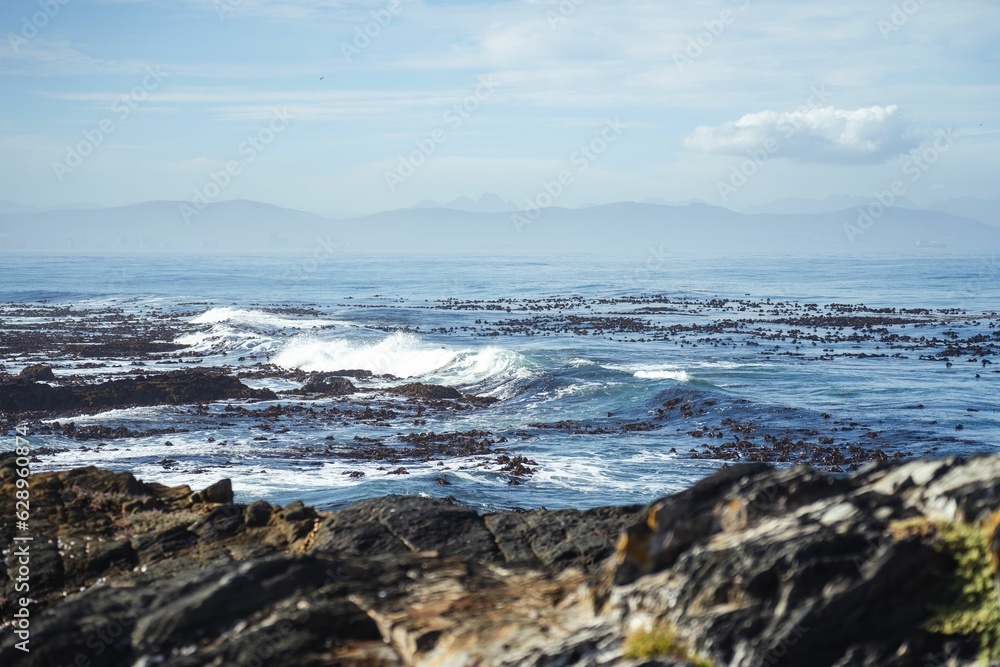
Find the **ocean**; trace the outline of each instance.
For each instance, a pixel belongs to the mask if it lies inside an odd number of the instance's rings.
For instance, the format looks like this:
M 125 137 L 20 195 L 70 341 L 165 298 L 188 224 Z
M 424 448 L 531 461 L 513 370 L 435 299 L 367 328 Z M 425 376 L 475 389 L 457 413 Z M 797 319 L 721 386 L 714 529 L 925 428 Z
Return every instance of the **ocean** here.
M 326 508 L 385 493 L 451 496 L 478 509 L 587 507 L 640 503 L 683 489 L 723 465 L 757 459 L 785 466 L 807 461 L 843 473 L 877 460 L 998 451 L 1000 441 L 1000 266 L 996 257 L 954 258 L 929 252 L 902 259 L 800 258 L 701 259 L 672 257 L 652 251 L 631 261 L 570 255 L 546 259 L 395 257 L 321 254 L 270 256 L 103 257 L 7 255 L 0 284 L 0 331 L 65 329 L 68 321 L 98 338 L 118 335 L 101 327 L 109 312 L 131 325 L 161 321 L 178 349 L 139 366 L 131 356 L 78 357 L 56 347 L 41 354 L 6 347 L 1 363 L 9 374 L 38 361 L 52 362 L 58 378 L 75 375 L 100 379 L 131 372 L 215 366 L 239 373 L 266 363 L 289 371 L 370 370 L 366 394 L 338 398 L 283 395 L 276 403 L 301 407 L 263 425 L 262 416 L 233 410 L 226 402 L 204 406 L 143 407 L 58 417 L 57 422 L 175 432 L 110 439 L 102 444 L 42 431 L 32 437 L 36 472 L 92 465 L 131 472 L 144 480 L 201 487 L 228 476 L 240 501 L 260 499 L 283 504 L 297 499 Z M 397 450 L 409 434 L 463 434 L 488 444 L 491 455 L 399 456 L 392 463 L 350 452 L 366 443 Z M 497 401 L 468 409 L 412 409 L 379 389 L 416 381 L 449 386 Z M 246 385 L 278 391 L 298 388 L 300 380 L 246 372 Z M 502 455 L 523 456 L 531 473 L 514 477 L 495 462 Z M 241 403 L 248 410 L 266 409 L 267 403 Z

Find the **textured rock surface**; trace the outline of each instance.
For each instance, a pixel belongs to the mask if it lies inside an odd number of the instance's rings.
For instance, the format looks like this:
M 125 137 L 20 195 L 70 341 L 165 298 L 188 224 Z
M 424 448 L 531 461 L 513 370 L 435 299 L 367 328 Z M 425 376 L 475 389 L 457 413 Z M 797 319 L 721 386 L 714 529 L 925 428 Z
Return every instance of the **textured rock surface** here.
M 12 414 L 35 412 L 78 410 L 100 410 L 112 408 L 174 404 L 194 404 L 226 399 L 254 399 L 265 400 L 278 398 L 268 389 L 252 389 L 233 377 L 224 374 L 195 370 L 188 370 L 112 380 L 98 384 L 58 387 L 35 380 L 51 378 L 51 368 L 46 375 L 44 367 L 34 366 L 24 370 L 31 372 L 0 384 L 0 412 Z
M 907 462 L 870 469 L 849 478 L 828 476 L 807 468 L 776 470 L 763 465 L 734 466 L 649 507 L 480 514 L 445 499 L 390 497 L 366 500 L 333 512 L 321 512 L 297 502 L 280 508 L 261 501 L 236 505 L 227 480 L 200 491 L 142 483 L 131 475 L 90 468 L 32 476 L 32 653 L 16 652 L 8 626 L 0 632 L 0 665 L 95 665 L 688 665 L 670 656 L 628 660 L 623 657 L 630 632 L 669 625 L 692 653 L 717 665 L 970 665 L 977 647 L 923 630 L 935 607 L 954 597 L 951 560 L 920 534 L 900 537 L 890 529 L 895 521 L 914 519 L 978 521 L 1000 509 L 1000 457 Z M 0 520 L 0 542 L 5 546 L 0 611 L 5 626 L 14 610 L 11 570 L 12 511 L 6 506 Z M 0 457 L 0 497 L 10 504 L 13 459 Z

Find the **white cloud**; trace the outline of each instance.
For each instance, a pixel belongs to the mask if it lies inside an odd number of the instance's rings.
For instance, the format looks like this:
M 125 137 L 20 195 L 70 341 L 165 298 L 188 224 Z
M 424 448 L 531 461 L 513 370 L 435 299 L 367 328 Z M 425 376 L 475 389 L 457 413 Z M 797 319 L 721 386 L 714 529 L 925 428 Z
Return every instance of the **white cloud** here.
M 777 144 L 777 150 L 768 147 L 769 152 L 800 162 L 861 163 L 875 164 L 884 162 L 918 145 L 911 127 L 896 105 L 847 110 L 830 107 L 787 112 L 763 111 L 745 115 L 736 121 L 730 121 L 714 127 L 700 126 L 683 139 L 684 148 L 695 151 L 735 155 Z

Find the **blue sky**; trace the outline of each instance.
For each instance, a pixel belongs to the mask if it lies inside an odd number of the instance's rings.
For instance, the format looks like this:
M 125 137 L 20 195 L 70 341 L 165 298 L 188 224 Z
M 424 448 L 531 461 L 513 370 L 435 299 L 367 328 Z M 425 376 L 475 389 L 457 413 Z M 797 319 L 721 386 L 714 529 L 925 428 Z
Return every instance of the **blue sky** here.
M 407 0 L 278 2 L 270 0 L 15 0 L 0 6 L 0 198 L 38 207 L 79 203 L 120 205 L 155 199 L 257 199 L 304 210 L 370 212 L 492 192 L 524 205 L 567 170 L 573 175 L 554 203 L 563 206 L 657 197 L 672 201 L 699 199 L 737 209 L 785 197 L 870 196 L 905 177 L 908 197 L 919 203 L 961 196 L 996 197 L 1000 122 L 1000 4 L 993 0 L 845 0 L 834 3 L 796 3 L 774 0 L 663 1 L 529 0 L 498 2 Z M 913 159 L 927 158 L 914 180 Z M 609 123 L 622 129 L 609 140 Z

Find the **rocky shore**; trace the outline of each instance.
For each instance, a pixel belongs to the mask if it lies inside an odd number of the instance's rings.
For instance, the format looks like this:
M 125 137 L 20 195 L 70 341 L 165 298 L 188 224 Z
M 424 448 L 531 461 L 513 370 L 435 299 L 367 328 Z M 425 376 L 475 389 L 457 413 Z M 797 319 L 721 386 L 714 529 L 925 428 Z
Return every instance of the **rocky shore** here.
M 1000 613 L 996 587 L 1000 493 L 1000 455 L 875 464 L 851 476 L 831 475 L 806 466 L 782 469 L 754 463 L 730 466 L 676 495 L 643 506 L 555 511 L 515 511 L 481 515 L 449 499 L 387 496 L 323 512 L 297 502 L 281 507 L 262 502 L 236 503 L 227 479 L 199 491 L 142 482 L 130 474 L 87 468 L 31 476 L 30 654 L 17 649 L 11 621 L 17 607 L 14 500 L 15 458 L 0 456 L 0 542 L 4 549 L 0 575 L 0 665 L 165 666 L 613 665 L 816 665 L 929 666 L 985 664 L 1000 659 Z

